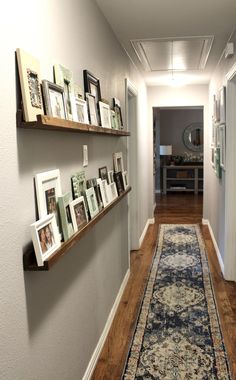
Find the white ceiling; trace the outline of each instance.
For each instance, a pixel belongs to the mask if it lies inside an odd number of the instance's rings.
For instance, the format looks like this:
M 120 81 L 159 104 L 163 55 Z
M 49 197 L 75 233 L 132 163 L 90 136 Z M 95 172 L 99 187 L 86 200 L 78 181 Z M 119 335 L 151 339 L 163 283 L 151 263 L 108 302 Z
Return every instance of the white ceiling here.
M 236 0 L 95 0 L 111 26 L 118 39 L 134 63 L 141 70 L 148 85 L 167 85 L 181 82 L 183 84 L 198 84 L 208 83 L 216 65 L 220 58 L 230 36 L 236 25 Z M 197 36 L 213 36 L 214 38 L 208 59 L 205 68 L 201 70 L 192 70 L 172 72 L 168 63 L 170 59 L 170 50 L 165 45 L 161 51 L 161 61 L 166 63 L 166 70 L 156 71 L 147 71 L 138 58 L 132 45 L 131 40 L 138 40 L 161 39 L 167 38 L 171 41 L 175 38 L 192 37 Z M 150 49 L 150 55 L 154 69 L 159 68 L 160 60 Z M 185 49 L 187 55 L 187 59 L 192 62 L 190 57 L 194 58 L 190 49 L 190 53 Z M 183 64 L 184 58 L 179 55 L 179 59 Z M 150 47 L 147 40 L 146 49 Z M 166 58 L 163 54 L 167 54 Z

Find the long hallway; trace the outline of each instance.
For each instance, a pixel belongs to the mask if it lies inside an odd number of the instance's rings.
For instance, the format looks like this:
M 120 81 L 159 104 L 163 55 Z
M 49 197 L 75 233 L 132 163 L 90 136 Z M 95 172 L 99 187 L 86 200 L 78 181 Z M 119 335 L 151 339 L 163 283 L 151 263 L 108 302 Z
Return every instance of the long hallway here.
M 220 317 L 221 324 L 232 373 L 233 379 L 236 379 L 236 302 L 235 298 L 236 290 L 236 284 L 231 282 L 224 281 L 218 263 L 214 247 L 207 227 L 201 225 L 202 215 L 202 195 L 195 196 L 191 194 L 179 194 L 169 194 L 165 196 L 157 195 L 156 201 L 155 220 L 155 224 L 150 226 L 147 233 L 141 249 L 131 253 L 131 272 L 129 280 L 121 301 L 119 307 L 93 375 L 92 379 L 117 380 L 121 378 L 138 316 L 138 314 L 154 253 L 158 233 L 159 225 L 163 223 L 188 223 L 192 224 L 199 223 L 201 228 L 207 250 L 209 263 Z

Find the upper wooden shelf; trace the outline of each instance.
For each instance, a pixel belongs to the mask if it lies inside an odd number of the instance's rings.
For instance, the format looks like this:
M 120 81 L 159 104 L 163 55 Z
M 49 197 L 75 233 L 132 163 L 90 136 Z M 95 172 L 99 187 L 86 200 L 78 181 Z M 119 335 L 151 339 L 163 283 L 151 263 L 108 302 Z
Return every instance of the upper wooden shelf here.
M 91 230 L 93 226 L 99 222 L 114 206 L 118 203 L 131 191 L 131 187 L 128 187 L 125 191 L 106 207 L 83 227 L 83 228 L 71 236 L 67 241 L 62 243 L 60 247 L 45 261 L 43 266 L 38 266 L 36 260 L 35 253 L 32 249 L 24 253 L 23 257 L 24 271 L 46 271 L 50 270 L 53 265 L 61 258 L 85 235 Z
M 130 136 L 130 132 L 123 130 L 116 130 L 93 125 L 80 123 L 69 120 L 61 119 L 48 116 L 44 115 L 37 115 L 37 121 L 30 122 L 26 122 L 22 121 L 22 111 L 17 111 L 17 127 L 25 129 L 48 130 L 53 130 L 66 132 L 87 133 L 120 136 Z

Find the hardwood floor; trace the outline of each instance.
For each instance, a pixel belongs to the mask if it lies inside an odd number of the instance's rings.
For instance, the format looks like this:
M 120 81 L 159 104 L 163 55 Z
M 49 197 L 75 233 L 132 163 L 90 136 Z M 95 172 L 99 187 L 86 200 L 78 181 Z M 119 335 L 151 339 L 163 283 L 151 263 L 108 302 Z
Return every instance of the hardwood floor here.
M 236 283 L 228 282 L 223 279 L 217 259 L 213 244 L 207 226 L 201 226 L 202 214 L 202 196 L 200 195 L 178 193 L 163 196 L 157 195 L 157 206 L 155 212 L 155 224 L 150 226 L 142 246 L 140 250 L 131 252 L 131 274 L 126 288 L 123 295 L 111 328 L 91 380 L 118 380 L 121 378 L 134 331 L 139 310 L 149 273 L 158 233 L 159 224 L 164 223 L 199 223 L 201 227 L 207 250 L 209 262 L 221 323 L 222 329 L 229 358 L 232 374 L 232 379 L 236 380 Z

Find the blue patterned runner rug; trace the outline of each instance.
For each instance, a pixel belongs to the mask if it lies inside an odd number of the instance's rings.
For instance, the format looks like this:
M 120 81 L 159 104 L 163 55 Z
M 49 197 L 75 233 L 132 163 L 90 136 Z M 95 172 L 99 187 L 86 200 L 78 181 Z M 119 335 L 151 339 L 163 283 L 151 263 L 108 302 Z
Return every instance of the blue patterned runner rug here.
M 204 245 L 200 230 L 197 225 L 174 225 L 162 224 L 160 230 L 158 246 L 150 274 L 133 340 L 129 354 L 123 378 L 125 380 L 152 380 L 156 379 L 165 380 L 224 380 L 231 379 L 217 312 Z

